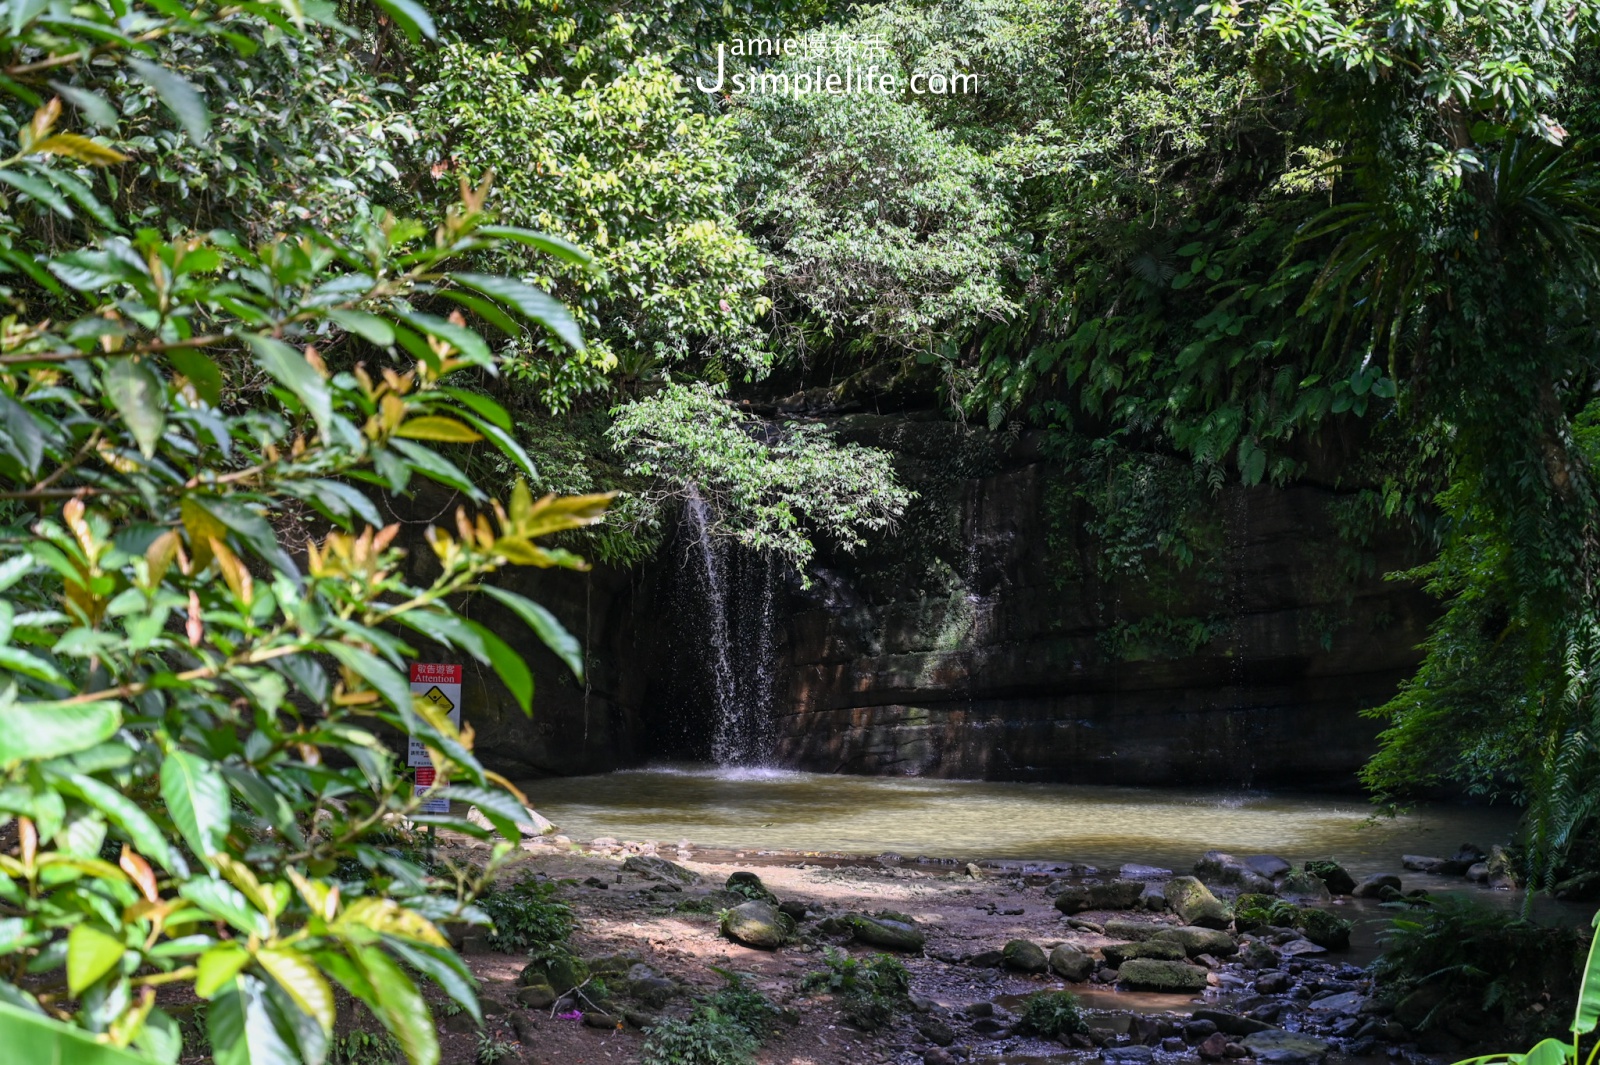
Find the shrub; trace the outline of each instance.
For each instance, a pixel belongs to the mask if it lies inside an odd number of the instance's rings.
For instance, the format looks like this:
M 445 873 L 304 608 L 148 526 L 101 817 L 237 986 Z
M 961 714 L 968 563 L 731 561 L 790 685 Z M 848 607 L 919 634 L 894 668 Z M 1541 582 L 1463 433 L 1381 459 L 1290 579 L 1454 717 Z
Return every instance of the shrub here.
M 747 986 L 740 975 L 718 968 L 713 969 L 727 982 L 725 987 L 701 1000 L 688 1020 L 669 1020 L 649 1030 L 642 1060 L 645 1065 L 748 1065 L 779 1012 L 776 1006 L 761 993 Z
M 780 1012 L 775 1004 L 763 994 L 747 985 L 740 975 L 714 967 L 715 971 L 727 981 L 727 986 L 703 999 L 703 1006 L 733 1020 L 758 1039 L 764 1038 Z
M 908 1005 L 909 973 L 897 959 L 887 954 L 877 954 L 866 960 L 857 959 L 840 950 L 829 948 L 824 955 L 826 969 L 806 974 L 801 981 L 801 990 L 826 992 L 836 995 L 846 1018 L 867 1031 L 875 1031 L 890 1022 L 896 1013 Z
M 758 1039 L 737 1021 L 709 1007 L 697 1011 L 687 1020 L 669 1019 L 650 1029 L 641 1057 L 642 1065 L 751 1065 L 758 1045 Z
M 558 887 L 554 883 L 523 880 L 508 888 L 489 892 L 479 898 L 478 905 L 492 920 L 494 926 L 489 938 L 490 948 L 507 953 L 519 953 L 565 943 L 573 931 L 574 923 L 571 907 L 554 898 Z
M 0 202 L 5 327 L 0 334 L 0 583 L 0 816 L 17 848 L 0 880 L 7 958 L 0 984 L 0 1045 L 31 1060 L 175 1061 L 178 1027 L 163 1005 L 200 998 L 216 1061 L 320 1061 L 334 1036 L 341 1001 L 360 1000 L 412 1062 L 438 1061 L 438 1034 L 418 978 L 435 983 L 477 1018 L 472 978 L 434 922 L 456 918 L 520 842 L 521 804 L 473 754 L 471 732 L 413 693 L 405 671 L 422 642 L 485 665 L 526 713 L 534 681 L 520 653 L 456 608 L 478 593 L 513 612 L 577 672 L 582 649 L 541 606 L 487 582 L 505 565 L 578 566 L 581 560 L 542 541 L 600 520 L 607 497 L 535 498 L 521 481 L 503 505 L 488 498 L 454 462 L 473 443 L 536 478 L 503 405 L 474 389 L 503 362 L 459 310 L 500 329 L 550 331 L 581 348 L 577 325 L 561 306 L 525 282 L 474 271 L 508 237 L 578 260 L 583 254 L 529 232 L 487 225 L 488 185 L 468 187 L 438 226 L 376 214 L 292 232 L 274 222 L 261 233 L 201 232 L 157 203 L 126 195 L 102 203 L 93 168 L 127 162 L 117 103 L 134 125 L 170 111 L 172 152 L 199 151 L 213 120 L 176 60 L 202 47 L 220 61 L 271 68 L 302 36 L 299 5 L 10 4 L 0 50 L 38 60 L 0 80 L 9 133 L 21 143 L 0 162 L 0 176 L 32 199 Z M 373 832 L 407 819 L 499 841 L 479 875 L 437 879 Z M 449 529 L 425 529 L 426 559 L 409 558 L 392 500 L 427 480 L 442 483 L 464 500 Z M 442 784 L 431 796 L 475 805 L 495 828 L 422 810 L 404 763 L 378 737 L 410 735 L 428 750 Z M 387 3 L 397 29 L 433 34 L 417 4 Z M 333 20 L 336 6 L 321 3 L 306 21 Z
M 1428 910 L 1395 919 L 1387 935 L 1384 954 L 1372 965 L 1376 993 L 1391 1004 L 1414 1003 L 1403 1023 L 1422 1031 L 1447 1025 L 1493 1025 L 1501 1036 L 1527 1042 L 1560 1031 L 1560 1019 L 1569 1012 L 1576 996 L 1585 945 L 1577 929 L 1542 926 L 1482 904 L 1449 895 L 1436 897 Z M 1538 1012 L 1531 1009 L 1536 1003 L 1546 1007 Z
M 1087 1024 L 1082 1015 L 1077 997 L 1069 992 L 1060 991 L 1038 993 L 1029 998 L 1023 1008 L 1018 1027 L 1023 1034 L 1033 1034 L 1050 1038 L 1087 1031 Z

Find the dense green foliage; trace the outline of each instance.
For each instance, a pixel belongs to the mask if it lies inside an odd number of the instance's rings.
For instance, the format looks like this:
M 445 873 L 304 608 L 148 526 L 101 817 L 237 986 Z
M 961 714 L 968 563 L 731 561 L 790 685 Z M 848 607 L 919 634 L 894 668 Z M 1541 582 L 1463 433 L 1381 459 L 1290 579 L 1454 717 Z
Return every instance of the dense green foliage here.
M 1048 1038 L 1056 1038 L 1086 1031 L 1089 1026 L 1082 1016 L 1078 998 L 1069 991 L 1042 992 L 1029 996 L 1022 1008 L 1018 1023 L 1018 1030 L 1026 1034 L 1033 1034 Z
M 520 839 L 517 795 L 473 756 L 470 733 L 412 694 L 404 669 L 414 634 L 488 664 L 526 710 L 533 678 L 506 642 L 449 606 L 505 565 L 580 566 L 578 558 L 535 541 L 598 521 L 608 497 L 536 498 L 518 481 L 502 507 L 474 485 L 446 451 L 482 441 L 531 474 L 504 407 L 467 387 L 502 361 L 452 307 L 490 308 L 583 348 L 577 326 L 559 303 L 525 282 L 467 269 L 507 240 L 580 265 L 586 257 L 560 240 L 492 223 L 471 186 L 436 227 L 399 219 L 366 203 L 391 128 L 365 105 L 342 107 L 354 69 L 313 58 L 339 26 L 306 26 L 299 5 L 244 4 L 215 15 L 171 6 L 11 4 L 0 26 L 7 62 L 3 105 L 18 146 L 0 168 L 13 197 L 0 217 L 9 309 L 0 343 L 0 591 L 0 809 L 16 848 L 1 858 L 0 1037 L 19 1060 L 177 1061 L 181 1030 L 157 1002 L 168 985 L 204 998 L 206 1035 L 217 1062 L 324 1060 L 334 1051 L 335 984 L 371 1011 L 411 1062 L 437 1062 L 438 1040 L 419 976 L 477 1016 L 474 982 L 436 922 L 485 920 L 470 902 L 513 846 L 502 841 L 478 869 L 439 870 L 396 841 L 428 824 L 495 836 L 456 815 L 426 815 L 386 736 L 413 734 L 441 772 L 435 795 L 475 805 L 507 841 Z M 429 529 L 430 560 L 414 567 L 377 507 L 425 478 L 461 493 L 454 530 Z M 488 588 L 577 670 L 576 646 L 540 605 Z M 244 107 L 211 108 L 197 87 L 253 97 Z M 361 128 L 377 148 L 358 162 L 343 149 Z M 425 15 L 388 5 L 411 34 L 429 29 Z
M 879 953 L 866 958 L 857 958 L 837 948 L 824 948 L 824 969 L 807 973 L 800 982 L 803 990 L 829 993 L 836 997 L 842 1013 L 851 1023 L 867 1031 L 874 1031 L 885 1026 L 909 1006 L 910 976 L 902 963 L 891 955 Z
M 668 1019 L 649 1030 L 641 1058 L 645 1065 L 750 1065 L 779 1012 L 770 1000 L 745 984 L 739 976 L 723 972 L 728 985 L 699 1001 L 687 1020 Z
M 1564 1019 L 1579 1000 L 1586 946 L 1576 930 L 1511 918 L 1500 910 L 1455 897 L 1440 896 L 1414 915 L 1397 918 L 1386 938 L 1384 954 L 1372 968 L 1377 996 L 1392 1005 L 1401 1003 L 1406 1025 L 1421 1031 L 1453 1025 L 1528 1044 L 1561 1031 Z
M 557 884 L 524 879 L 507 888 L 486 892 L 477 899 L 477 906 L 493 923 L 488 943 L 494 949 L 508 954 L 535 951 L 565 944 L 574 929 L 574 918 L 570 907 L 555 897 Z

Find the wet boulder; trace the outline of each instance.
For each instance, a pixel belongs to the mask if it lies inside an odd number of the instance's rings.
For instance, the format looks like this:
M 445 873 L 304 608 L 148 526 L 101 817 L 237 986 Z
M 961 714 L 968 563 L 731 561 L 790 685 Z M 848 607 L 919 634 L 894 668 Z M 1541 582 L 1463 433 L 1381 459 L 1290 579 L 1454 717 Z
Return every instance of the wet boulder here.
M 1273 855 L 1254 855 L 1245 857 L 1242 861 L 1252 871 L 1269 880 L 1274 880 L 1290 871 L 1293 867 L 1286 859 Z
M 1275 1027 L 1243 1037 L 1241 1043 L 1256 1060 L 1267 1065 L 1317 1065 L 1327 1057 L 1330 1047 L 1327 1041 L 1301 1033 L 1292 1033 Z
M 1324 883 L 1331 894 L 1336 896 L 1352 894 L 1356 885 L 1354 878 L 1337 862 L 1331 859 L 1312 860 L 1304 863 L 1304 871 L 1312 874 Z
M 1256 872 L 1247 863 L 1232 855 L 1218 850 L 1207 851 L 1195 864 L 1194 871 L 1196 876 L 1207 882 L 1239 888 L 1244 891 L 1270 893 L 1273 889 L 1271 879 Z
M 1331 899 L 1332 895 L 1327 885 L 1313 873 L 1302 871 L 1291 871 L 1278 882 L 1278 894 L 1285 898 L 1297 901 L 1325 901 Z
M 1407 854 L 1402 856 L 1402 865 L 1405 869 L 1427 873 L 1441 873 L 1447 859 L 1429 856 Z
M 722 933 L 732 941 L 751 948 L 766 950 L 774 950 L 781 946 L 788 936 L 783 917 L 775 907 L 768 903 L 757 901 L 748 901 L 731 908 L 724 916 L 721 926 Z
M 1232 922 L 1232 910 L 1217 898 L 1204 884 L 1194 877 L 1178 877 L 1167 883 L 1166 894 L 1169 906 L 1186 924 L 1209 928 L 1226 929 Z
M 1195 926 L 1168 927 L 1157 932 L 1153 940 L 1173 942 L 1180 946 L 1190 958 L 1206 953 L 1220 958 L 1237 954 L 1239 947 L 1233 937 L 1219 930 Z
M 622 865 L 624 872 L 631 872 L 653 881 L 686 885 L 698 883 L 700 879 L 699 875 L 669 860 L 655 856 L 634 855 L 627 858 Z
M 1007 942 L 1002 949 L 1002 961 L 1005 968 L 1020 972 L 1033 973 L 1044 973 L 1048 966 L 1048 958 L 1043 949 L 1031 941 L 1020 939 L 1014 939 Z
M 1310 941 L 1327 949 L 1344 949 L 1349 946 L 1353 923 L 1321 909 L 1305 908 L 1299 911 L 1297 925 Z
M 1171 924 L 1114 918 L 1105 922 L 1102 928 L 1095 930 L 1100 934 L 1124 941 L 1144 941 L 1172 928 Z
M 1132 990 L 1172 993 L 1194 993 L 1203 990 L 1207 983 L 1207 969 L 1179 961 L 1141 958 L 1131 960 L 1118 969 L 1120 983 Z
M 1380 898 L 1384 888 L 1388 888 L 1399 894 L 1402 889 L 1402 882 L 1399 877 L 1391 874 L 1374 874 L 1367 877 L 1357 884 L 1351 893 L 1356 898 Z
M 1129 910 L 1138 906 L 1145 887 L 1143 882 L 1131 880 L 1116 880 L 1105 883 L 1067 886 L 1056 896 L 1055 905 L 1060 912 L 1069 915 L 1092 910 Z
M 861 914 L 846 915 L 846 920 L 856 940 L 865 944 L 883 949 L 917 953 L 924 949 L 926 942 L 925 934 L 915 927 L 909 920 L 898 920 L 888 917 L 871 917 Z
M 1065 979 L 1072 982 L 1084 982 L 1093 972 L 1096 965 L 1095 959 L 1067 944 L 1061 944 L 1053 949 L 1048 958 L 1049 968 Z
M 1496 890 L 1514 890 L 1519 886 L 1511 858 L 1506 848 L 1500 845 L 1493 845 L 1487 859 L 1487 883 L 1490 888 Z
M 776 906 L 779 901 L 765 886 L 757 874 L 741 870 L 730 874 L 725 883 L 724 891 L 751 901 L 760 901 Z
M 1107 964 L 1120 969 L 1126 961 L 1142 958 L 1175 961 L 1185 960 L 1188 956 L 1183 946 L 1175 941 L 1157 938 L 1141 942 L 1109 944 L 1100 949 Z

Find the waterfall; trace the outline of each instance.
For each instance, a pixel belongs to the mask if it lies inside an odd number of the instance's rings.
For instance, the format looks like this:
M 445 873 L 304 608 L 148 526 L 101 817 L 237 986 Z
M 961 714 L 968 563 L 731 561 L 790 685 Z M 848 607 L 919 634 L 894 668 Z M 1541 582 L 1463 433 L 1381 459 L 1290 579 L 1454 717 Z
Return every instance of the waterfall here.
M 770 552 L 744 551 L 714 535 L 708 504 L 691 484 L 684 506 L 686 567 L 690 569 L 703 611 L 697 629 L 709 682 L 708 693 L 715 702 L 711 754 L 718 766 L 763 766 L 770 761 L 775 736 L 772 718 L 777 644 L 776 595 L 778 568 Z

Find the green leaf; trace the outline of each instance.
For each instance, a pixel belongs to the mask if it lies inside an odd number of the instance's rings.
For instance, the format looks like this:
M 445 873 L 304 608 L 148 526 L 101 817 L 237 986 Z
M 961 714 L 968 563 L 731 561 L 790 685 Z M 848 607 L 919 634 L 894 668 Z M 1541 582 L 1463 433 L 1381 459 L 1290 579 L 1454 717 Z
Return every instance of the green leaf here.
M 452 950 L 409 940 L 386 934 L 384 940 L 387 946 L 412 968 L 429 977 L 454 1000 L 462 1006 L 477 1024 L 482 1025 L 483 1019 L 476 993 L 478 982 Z
M 478 633 L 482 639 L 491 664 L 525 714 L 531 713 L 531 704 L 534 692 L 534 683 L 532 675 L 522 657 L 496 635 L 481 625 L 468 621 L 468 625 Z
M 249 964 L 251 957 L 242 945 L 232 940 L 218 943 L 205 951 L 198 960 L 194 989 L 196 994 L 205 999 L 211 999 Z
M 497 587 L 484 585 L 481 590 L 510 608 L 531 628 L 544 644 L 562 660 L 579 680 L 583 679 L 584 659 L 582 647 L 548 609 L 516 593 Z
M 457 282 L 509 305 L 529 319 L 545 326 L 575 350 L 580 352 L 585 350 L 581 332 L 565 306 L 541 290 L 515 279 L 474 273 L 457 273 L 449 276 Z
M 394 449 L 402 453 L 415 469 L 429 478 L 456 489 L 475 501 L 484 500 L 483 494 L 466 474 L 452 463 L 417 443 L 401 438 L 391 438 L 390 442 Z
M 257 978 L 241 975 L 206 1008 L 206 1023 L 215 1065 L 301 1065 L 299 1057 L 287 1044 L 273 1022 L 268 1010 L 264 984 Z
M 1548 1038 L 1537 1044 L 1523 1056 L 1523 1065 L 1566 1065 L 1573 1057 L 1573 1049 L 1571 1045 L 1560 1040 Z
M 116 790 L 94 778 L 80 774 L 72 774 L 64 780 L 63 789 L 79 797 L 103 813 L 126 833 L 137 851 L 156 862 L 171 872 L 178 873 L 186 869 L 185 864 L 173 854 L 164 836 L 153 820 L 136 804 Z
M 513 461 L 529 479 L 538 481 L 537 469 L 521 444 L 507 431 L 468 411 L 461 411 L 462 416 L 474 425 L 498 447 L 500 451 Z
M 332 419 L 332 401 L 327 384 L 318 372 L 305 358 L 302 353 L 276 338 L 248 333 L 245 338 L 263 369 L 298 398 L 316 422 L 320 432 L 326 435 Z
M 258 962 L 272 977 L 302 1011 L 315 1019 L 324 1032 L 331 1034 L 335 1020 L 335 1004 L 332 990 L 315 965 L 305 956 L 287 947 L 264 948 L 255 955 Z
M 412 715 L 412 694 L 409 681 L 405 675 L 371 653 L 342 642 L 325 644 L 324 649 L 343 665 L 365 680 L 387 701 L 408 718 Z
M 16 400 L 0 387 L 0 436 L 0 447 L 15 456 L 31 473 L 39 468 L 44 453 L 44 437 L 40 426 L 27 406 Z
M 179 889 L 179 895 L 210 915 L 226 922 L 244 934 L 266 936 L 271 932 L 267 917 L 251 907 L 243 893 L 219 880 L 194 879 L 184 882 Z
M 116 111 L 106 99 L 98 94 L 60 81 L 50 81 L 51 88 L 79 110 L 90 125 L 114 130 L 118 123 L 118 116 Z
M 72 219 L 75 214 L 65 199 L 48 181 L 38 176 L 4 168 L 0 173 L 0 181 L 14 187 L 68 219 Z M 50 267 L 54 270 L 54 264 Z
M 428 1005 L 410 979 L 398 965 L 379 949 L 351 944 L 350 948 L 372 990 L 375 1002 L 374 1013 L 397 1040 L 413 1065 L 438 1065 L 439 1051 L 436 1032 Z
M 21 1063 L 44 1063 L 69 1062 L 73 1065 L 150 1065 L 150 1060 L 123 1049 L 96 1041 L 92 1033 L 4 1002 L 0 1002 L 0 1046 L 4 1046 L 6 1060 Z
M 581 248 L 563 239 L 539 232 L 513 227 L 498 225 L 479 226 L 476 232 L 480 235 L 515 241 L 544 251 L 574 265 L 593 266 L 593 257 Z
M 44 760 L 89 749 L 110 738 L 122 724 L 121 705 L 114 701 L 99 701 L 84 703 L 40 702 L 13 702 L 8 705 L 0 700 L 0 764 L 10 766 L 22 761 Z M 5 665 L 4 657 L 0 654 L 0 667 Z
M 230 795 L 226 781 L 214 765 L 186 750 L 173 750 L 163 761 L 160 773 L 161 793 L 174 823 L 191 851 L 202 858 L 223 850 L 230 825 Z
M 126 950 L 123 942 L 106 933 L 84 924 L 79 924 L 68 934 L 67 959 L 66 966 L 69 991 L 74 996 L 81 996 L 83 992 L 119 963 Z
M 151 88 L 176 117 L 196 143 L 203 144 L 209 137 L 211 126 L 211 116 L 200 94 L 187 79 L 167 68 L 144 59 L 129 57 L 126 62 L 137 78 Z
M 433 415 L 425 415 L 409 419 L 396 428 L 395 434 L 403 438 L 458 443 L 471 443 L 482 439 L 481 434 L 455 419 Z
M 413 0 L 375 0 L 379 7 L 391 15 L 412 43 L 416 43 L 419 35 L 431 40 L 437 39 L 437 31 L 433 20 L 426 8 Z
M 223 382 L 220 371 L 214 362 L 206 355 L 196 349 L 175 349 L 166 353 L 166 357 L 173 367 L 189 381 L 201 399 L 214 407 L 220 403 Z
M 395 332 L 389 322 L 373 314 L 355 310 L 331 310 L 328 317 L 350 332 L 360 336 L 375 346 L 388 348 L 395 343 Z
M 1581 1035 L 1593 1032 L 1600 1021 L 1600 933 L 1592 940 L 1586 965 L 1580 985 L 1575 1016 L 1572 1027 L 1574 1033 Z M 1600 913 L 1596 913 L 1595 926 L 1600 929 Z
M 165 388 L 160 379 L 144 361 L 120 356 L 111 360 L 104 374 L 104 382 L 108 396 L 135 439 L 141 453 L 148 459 L 152 457 L 165 427 L 167 411 Z
M 510 416 L 503 406 L 490 397 L 463 389 L 449 386 L 445 386 L 438 390 L 470 408 L 480 416 L 499 428 L 509 432 L 513 427 Z

